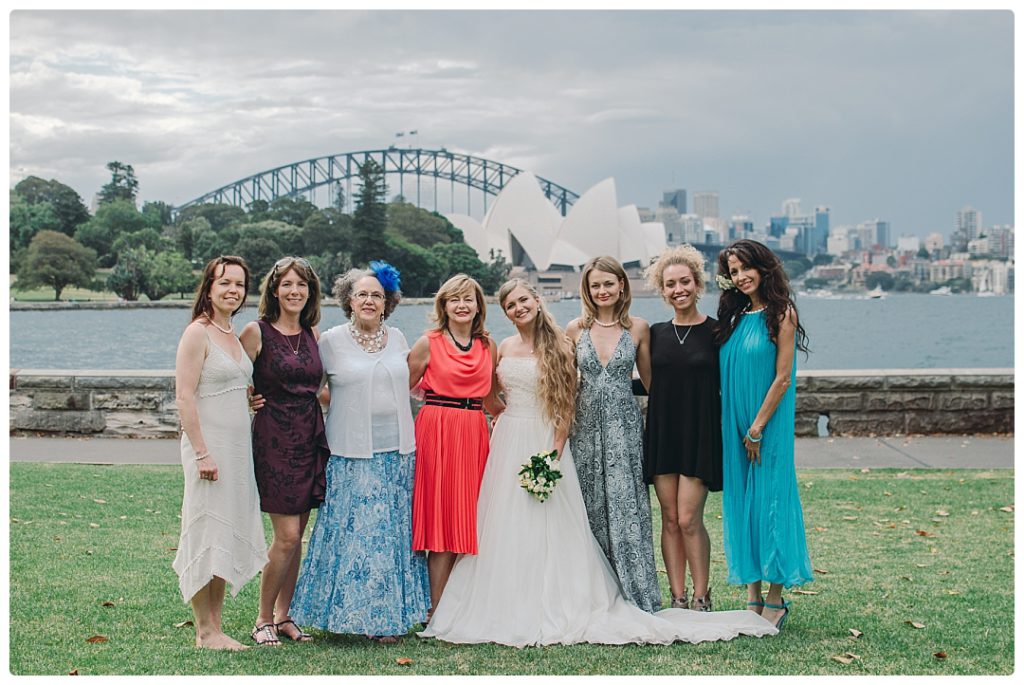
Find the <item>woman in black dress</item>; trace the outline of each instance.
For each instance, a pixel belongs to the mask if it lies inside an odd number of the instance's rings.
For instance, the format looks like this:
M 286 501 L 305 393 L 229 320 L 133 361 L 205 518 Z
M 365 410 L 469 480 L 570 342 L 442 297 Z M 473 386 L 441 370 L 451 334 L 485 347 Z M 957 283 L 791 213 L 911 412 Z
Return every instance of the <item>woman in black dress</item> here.
M 648 281 L 674 310 L 673 319 L 652 325 L 650 331 L 651 381 L 645 437 L 645 476 L 654 484 L 662 515 L 661 544 L 674 607 L 711 611 L 711 601 L 709 588 L 710 540 L 702 518 L 708 492 L 722 490 L 722 459 L 718 352 L 713 337 L 714 319 L 698 311 L 697 302 L 704 291 L 704 258 L 698 250 L 688 244 L 664 251 L 647 271 Z M 686 582 L 687 565 L 693 582 L 693 601 L 688 600 Z
M 257 320 L 245 326 L 239 338 L 253 362 L 254 391 L 266 401 L 253 420 L 253 456 L 261 510 L 270 514 L 274 538 L 269 550 L 269 561 L 262 571 L 258 618 L 251 637 L 259 645 L 280 646 L 280 636 L 297 641 L 309 641 L 313 638 L 301 630 L 290 617 L 289 610 L 297 579 L 301 554 L 301 539 L 312 508 L 317 508 L 325 496 L 325 471 L 329 453 L 323 417 L 317 399 L 324 371 L 318 348 L 320 309 L 320 285 L 318 277 L 305 258 L 286 257 L 278 261 L 263 280 Z

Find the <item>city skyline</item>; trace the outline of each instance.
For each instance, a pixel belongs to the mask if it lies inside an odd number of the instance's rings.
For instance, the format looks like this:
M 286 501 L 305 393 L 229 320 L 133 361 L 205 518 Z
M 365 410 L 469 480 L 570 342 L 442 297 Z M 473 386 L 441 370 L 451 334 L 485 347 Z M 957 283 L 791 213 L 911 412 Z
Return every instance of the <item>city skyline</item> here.
M 27 174 L 56 179 L 74 187 L 87 203 L 109 177 L 104 165 L 113 159 L 135 166 L 142 199 L 181 204 L 203 193 L 271 167 L 328 154 L 405 144 L 470 153 L 523 168 L 580 192 L 614 176 L 621 201 L 655 209 L 666 190 L 717 191 L 722 218 L 747 213 L 759 228 L 790 198 L 801 198 L 806 211 L 820 204 L 832 208 L 832 226 L 853 225 L 876 218 L 890 223 L 892 237 L 952 232 L 955 213 L 968 204 L 982 212 L 986 224 L 1013 224 L 1013 15 L 1008 11 L 878 11 L 420 12 L 87 12 L 18 10 L 10 15 L 10 187 Z M 397 131 L 418 133 L 397 140 Z

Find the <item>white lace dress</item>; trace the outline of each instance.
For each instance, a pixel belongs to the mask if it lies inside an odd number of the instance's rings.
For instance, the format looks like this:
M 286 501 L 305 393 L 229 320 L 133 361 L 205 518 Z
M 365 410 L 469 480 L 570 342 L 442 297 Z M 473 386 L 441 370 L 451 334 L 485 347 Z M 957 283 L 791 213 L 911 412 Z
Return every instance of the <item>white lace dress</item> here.
M 499 364 L 498 375 L 506 394 L 507 407 L 494 429 L 478 502 L 478 554 L 460 556 L 427 629 L 419 635 L 457 643 L 493 642 L 517 647 L 588 642 L 602 644 L 696 642 L 731 639 L 741 634 L 760 636 L 777 634 L 773 625 L 753 612 L 742 610 L 705 613 L 671 608 L 650 615 L 624 599 L 610 567 L 590 529 L 571 453 L 567 448 L 561 459 L 562 477 L 548 501 L 540 503 L 518 485 L 518 471 L 530 455 L 553 447 L 553 429 L 544 419 L 536 394 L 536 363 L 533 357 L 504 357 Z
M 179 577 L 179 586 L 183 599 L 187 602 L 215 576 L 223 578 L 230 587 L 233 597 L 268 562 L 266 542 L 253 466 L 250 423 L 246 390 L 252 379 L 252 363 L 238 345 L 242 360 L 236 361 L 207 337 L 207 352 L 197 390 L 197 406 L 200 426 L 208 450 L 218 466 L 218 481 L 200 480 L 193 447 L 184 431 L 181 437 L 181 453 L 184 472 L 184 493 L 181 516 L 181 534 L 173 567 Z

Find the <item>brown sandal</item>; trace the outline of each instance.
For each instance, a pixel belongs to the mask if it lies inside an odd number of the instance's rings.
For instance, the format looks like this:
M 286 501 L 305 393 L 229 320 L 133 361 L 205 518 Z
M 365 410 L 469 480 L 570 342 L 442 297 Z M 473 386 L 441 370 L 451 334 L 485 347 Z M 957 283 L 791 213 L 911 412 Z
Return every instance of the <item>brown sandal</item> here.
M 274 623 L 256 624 L 251 634 L 251 637 L 257 646 L 279 646 L 282 644 L 274 631 Z
M 274 624 L 278 636 L 297 642 L 312 642 L 314 637 L 304 631 L 291 619 L 287 619 L 285 620 Z M 289 624 L 292 625 L 298 633 L 293 636 L 281 630 L 282 627 Z

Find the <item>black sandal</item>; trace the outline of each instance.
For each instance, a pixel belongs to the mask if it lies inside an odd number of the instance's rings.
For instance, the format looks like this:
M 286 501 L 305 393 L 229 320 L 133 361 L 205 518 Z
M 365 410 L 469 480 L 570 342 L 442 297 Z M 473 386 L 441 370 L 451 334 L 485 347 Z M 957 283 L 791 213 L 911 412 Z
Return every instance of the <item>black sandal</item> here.
M 274 631 L 274 623 L 256 624 L 251 634 L 251 637 L 257 646 L 280 646 L 281 643 Z
M 298 642 L 312 642 L 314 637 L 304 631 L 291 619 L 286 619 L 285 621 L 273 624 L 279 636 Z M 299 633 L 294 637 L 285 632 L 281 632 L 281 627 L 290 623 Z

